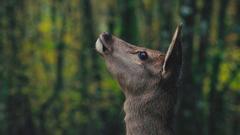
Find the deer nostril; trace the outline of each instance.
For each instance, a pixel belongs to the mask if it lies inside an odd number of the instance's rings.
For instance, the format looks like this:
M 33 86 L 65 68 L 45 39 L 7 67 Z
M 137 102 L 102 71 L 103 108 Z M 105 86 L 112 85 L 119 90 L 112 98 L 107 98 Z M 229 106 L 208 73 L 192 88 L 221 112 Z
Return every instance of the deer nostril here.
M 103 35 L 102 35 L 105 41 L 108 41 L 112 39 L 112 35 L 110 33 L 106 32 L 104 32 Z

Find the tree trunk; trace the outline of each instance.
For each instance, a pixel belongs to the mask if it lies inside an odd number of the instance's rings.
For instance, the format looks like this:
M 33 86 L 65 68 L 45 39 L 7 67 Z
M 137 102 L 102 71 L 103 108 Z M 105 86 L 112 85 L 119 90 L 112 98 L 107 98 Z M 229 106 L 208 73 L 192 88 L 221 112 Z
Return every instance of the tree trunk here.
M 0 128 L 0 134 L 7 134 L 7 123 L 8 122 L 6 118 L 7 115 L 6 110 L 6 100 L 8 97 L 7 81 L 6 70 L 6 63 L 7 63 L 5 59 L 7 59 L 6 52 L 5 54 L 6 46 L 4 40 L 5 38 L 6 40 L 6 34 L 2 34 L 5 33 L 6 33 L 6 24 L 3 23 L 3 20 L 6 19 L 6 11 L 5 7 L 6 5 L 6 1 L 3 1 L 0 6 L 0 107 L 0 115 L 1 115 L 0 119 L 0 123 L 6 123 L 6 124 L 3 124 Z
M 209 99 L 209 124 L 208 122 L 209 135 L 224 135 L 225 133 L 224 125 L 225 121 L 224 110 L 224 95 L 220 93 L 217 89 L 218 84 L 219 82 L 218 78 L 219 78 L 220 69 L 220 65 L 222 61 L 223 51 L 225 48 L 225 39 L 224 41 L 225 34 L 226 30 L 225 32 L 226 27 L 225 26 L 226 10 L 228 3 L 228 1 L 222 0 L 220 2 L 220 8 L 218 22 L 219 22 L 218 27 L 218 41 L 219 41 L 217 45 L 218 53 L 214 56 L 213 61 L 212 68 L 212 72 L 210 88 Z
M 80 70 L 78 74 L 80 82 L 81 88 L 80 86 L 81 97 L 82 95 L 84 101 L 89 103 L 87 104 L 82 105 L 82 109 L 81 111 L 88 117 L 89 121 L 95 121 L 99 119 L 100 120 L 98 107 L 92 108 L 95 106 L 89 106 L 89 104 L 94 104 L 99 101 L 99 97 L 101 97 L 101 80 L 99 58 L 96 51 L 95 50 L 95 43 L 96 39 L 93 22 L 94 22 L 92 14 L 92 6 L 89 0 L 80 0 L 80 4 L 81 20 L 81 36 L 80 41 L 82 46 L 81 47 L 81 54 L 79 54 L 79 60 L 80 58 L 79 64 Z M 91 122 L 87 122 L 80 130 L 80 134 L 85 134 L 87 135 L 96 134 L 100 132 L 100 128 L 95 126 L 93 131 L 93 126 Z M 90 95 L 89 90 L 90 92 L 90 81 L 93 88 L 95 93 Z
M 213 1 L 211 0 L 204 0 L 203 7 L 201 10 L 200 15 L 200 40 L 198 51 L 197 62 L 197 66 L 195 66 L 195 75 L 194 80 L 195 80 L 196 96 L 196 110 L 194 113 L 198 114 L 197 115 L 195 118 L 196 127 L 198 127 L 198 133 L 197 131 L 196 135 L 202 135 L 207 132 L 206 131 L 205 129 L 207 128 L 206 123 L 205 125 L 206 120 L 204 116 L 204 106 L 200 104 L 203 102 L 203 90 L 204 80 L 206 76 L 207 65 L 208 61 L 207 56 L 208 49 L 210 44 L 209 40 L 210 36 L 210 30 L 211 16 L 213 5 Z
M 194 27 L 195 22 L 196 6 L 196 1 L 190 0 L 184 0 L 181 7 L 181 15 L 183 19 L 184 26 L 183 27 L 183 54 L 182 75 L 182 84 L 179 90 L 179 95 L 180 101 L 179 108 L 177 116 L 177 131 L 176 133 L 180 135 L 184 134 L 185 135 L 190 135 L 197 134 L 199 131 L 199 126 L 198 128 L 195 122 L 196 122 L 197 114 L 196 110 L 197 102 L 197 98 L 196 98 L 198 93 L 196 87 L 195 89 L 193 85 L 192 66 L 193 49 Z
M 158 2 L 157 2 L 159 7 L 158 9 L 160 21 L 160 40 L 161 38 L 160 44 L 161 49 L 166 50 L 171 40 L 173 31 L 172 26 L 172 25 L 174 22 L 173 14 L 175 14 L 172 12 L 173 6 L 173 2 L 168 0 L 158 0 Z
M 110 33 L 114 33 L 114 29 L 116 25 L 115 18 L 116 13 L 114 7 L 113 8 L 112 4 L 108 10 L 108 23 L 107 21 L 108 31 Z
M 64 56 L 65 46 L 65 42 L 63 41 L 66 29 L 66 16 L 64 13 L 61 18 L 62 26 L 60 30 L 59 31 L 59 36 L 55 35 L 58 33 L 53 33 L 53 38 L 55 42 L 56 40 L 56 52 L 57 56 L 56 65 L 56 75 L 54 87 L 53 91 L 49 98 L 44 102 L 40 108 L 39 115 L 40 130 L 39 133 L 42 134 L 46 135 L 50 134 L 47 129 L 46 125 L 47 121 L 47 117 L 46 115 L 47 111 L 51 106 L 55 100 L 59 98 L 60 93 L 64 88 L 63 69 L 64 71 Z M 51 19 L 53 24 L 55 25 L 56 23 L 56 16 L 57 10 L 56 5 L 59 4 L 54 1 L 52 1 L 51 14 Z M 57 31 L 57 28 L 53 26 L 52 31 L 55 32 Z M 59 114 L 56 114 L 56 116 L 57 118 Z M 58 127 L 60 123 L 57 123 Z
M 21 58 L 19 56 L 19 52 L 21 51 L 22 39 L 24 38 L 25 30 L 23 26 L 26 22 L 21 18 L 17 16 L 17 12 L 21 12 L 21 17 L 25 15 L 24 6 L 25 8 L 25 1 L 18 2 L 12 0 L 5 3 L 5 8 L 7 15 L 7 19 L 8 23 L 7 28 L 8 31 L 6 36 L 8 43 L 10 49 L 6 57 L 10 59 L 6 64 L 6 82 L 8 93 L 6 104 L 7 127 L 7 131 L 9 135 L 23 134 L 26 135 L 34 135 L 35 133 L 34 122 L 33 124 L 30 102 L 28 96 L 22 93 L 22 89 L 28 84 L 28 79 L 26 75 L 24 75 L 24 66 L 21 62 Z M 21 34 L 17 34 L 18 31 Z
M 134 0 L 128 1 L 130 0 L 121 0 L 123 1 L 118 0 L 119 5 L 120 9 L 121 24 L 120 29 L 121 27 L 120 36 L 120 37 L 126 41 L 131 42 L 129 43 L 137 44 L 138 42 L 138 38 L 137 24 L 137 20 L 135 11 L 136 7 L 135 7 L 137 2 Z

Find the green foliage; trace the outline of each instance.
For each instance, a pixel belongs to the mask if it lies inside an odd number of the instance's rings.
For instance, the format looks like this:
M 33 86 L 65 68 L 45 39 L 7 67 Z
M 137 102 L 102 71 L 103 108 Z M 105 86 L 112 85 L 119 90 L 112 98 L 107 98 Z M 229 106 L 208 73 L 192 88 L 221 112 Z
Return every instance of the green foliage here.
M 104 31 L 109 31 L 131 43 L 141 45 L 150 48 L 165 50 L 169 43 L 174 29 L 180 21 L 184 22 L 183 35 L 183 49 L 186 56 L 183 63 L 187 63 L 189 72 L 183 72 L 182 86 L 179 91 L 182 96 L 179 113 L 176 125 L 179 135 L 193 134 L 210 135 L 236 135 L 240 133 L 240 121 L 239 117 L 240 111 L 240 56 L 239 5 L 236 0 L 209 1 L 205 0 L 190 3 L 186 0 L 175 0 L 171 1 L 165 0 L 90 0 L 57 0 L 2 0 L 0 6 L 0 123 L 4 123 L 0 128 L 0 134 L 9 135 L 21 134 L 30 135 L 46 134 L 53 135 L 74 135 L 78 134 L 87 135 L 124 135 L 124 113 L 122 108 L 124 97 L 120 87 L 107 71 L 104 61 L 95 53 L 94 44 L 98 34 Z

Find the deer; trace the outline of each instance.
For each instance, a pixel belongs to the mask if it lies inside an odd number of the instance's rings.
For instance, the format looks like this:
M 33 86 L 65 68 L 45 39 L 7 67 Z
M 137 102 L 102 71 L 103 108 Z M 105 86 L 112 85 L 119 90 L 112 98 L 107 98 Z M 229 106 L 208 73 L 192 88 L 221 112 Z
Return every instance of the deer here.
M 123 107 L 125 114 L 125 119 L 124 117 L 126 131 L 126 135 L 173 135 L 174 131 L 173 124 L 174 124 L 175 108 L 177 100 L 177 90 L 178 86 L 177 84 L 181 70 L 182 60 L 182 52 L 181 35 L 182 25 L 178 25 L 172 39 L 167 51 L 166 54 L 159 51 L 133 45 L 121 39 L 106 32 L 101 33 L 96 42 L 95 47 L 97 51 L 103 58 L 109 71 L 119 84 L 122 89 L 125 99 Z

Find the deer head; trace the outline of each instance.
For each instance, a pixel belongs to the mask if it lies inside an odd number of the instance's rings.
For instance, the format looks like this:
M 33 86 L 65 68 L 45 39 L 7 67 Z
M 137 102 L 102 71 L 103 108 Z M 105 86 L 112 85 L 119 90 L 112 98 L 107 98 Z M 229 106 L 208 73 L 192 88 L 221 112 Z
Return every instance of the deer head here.
M 118 81 L 124 92 L 126 99 L 124 105 L 124 110 L 126 114 L 125 118 L 127 135 L 172 135 L 173 131 L 172 127 L 174 112 L 174 107 L 176 103 L 176 95 L 177 97 L 176 84 L 180 71 L 182 59 L 181 60 L 182 55 L 180 34 L 181 30 L 181 24 L 176 30 L 166 54 L 162 53 L 158 51 L 132 45 L 106 32 L 100 35 L 96 43 L 96 49 L 103 57 L 110 72 Z
M 106 62 L 107 66 L 109 70 L 112 74 L 118 81 L 120 85 L 123 89 L 125 94 L 136 95 L 142 94 L 148 90 L 151 90 L 167 83 L 175 83 L 177 78 L 179 74 L 181 63 L 181 45 L 180 36 L 181 26 L 178 26 L 172 39 L 172 41 L 166 54 L 162 53 L 159 51 L 136 46 L 130 44 L 110 34 L 105 32 L 100 35 L 96 43 L 96 50 L 102 55 Z

